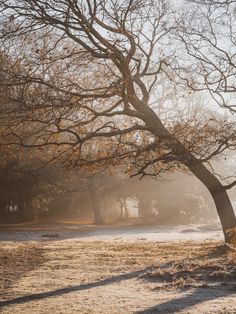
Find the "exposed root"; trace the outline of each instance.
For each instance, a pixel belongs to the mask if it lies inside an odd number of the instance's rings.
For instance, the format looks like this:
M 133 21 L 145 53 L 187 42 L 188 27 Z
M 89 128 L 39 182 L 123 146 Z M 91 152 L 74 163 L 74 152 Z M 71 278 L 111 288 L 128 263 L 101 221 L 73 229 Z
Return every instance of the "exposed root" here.
M 232 246 L 228 243 L 225 243 L 224 246 L 229 250 L 236 252 L 236 248 Z

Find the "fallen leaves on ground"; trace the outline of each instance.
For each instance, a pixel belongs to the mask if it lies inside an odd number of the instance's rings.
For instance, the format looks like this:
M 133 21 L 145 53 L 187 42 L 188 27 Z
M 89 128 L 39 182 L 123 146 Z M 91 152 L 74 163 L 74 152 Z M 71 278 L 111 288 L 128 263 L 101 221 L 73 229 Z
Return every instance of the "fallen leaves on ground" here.
M 42 248 L 38 245 L 33 245 L 23 244 L 16 248 L 0 248 L 0 293 L 2 294 L 7 289 L 11 287 L 16 280 L 28 272 L 34 269 L 44 262 L 43 252 Z

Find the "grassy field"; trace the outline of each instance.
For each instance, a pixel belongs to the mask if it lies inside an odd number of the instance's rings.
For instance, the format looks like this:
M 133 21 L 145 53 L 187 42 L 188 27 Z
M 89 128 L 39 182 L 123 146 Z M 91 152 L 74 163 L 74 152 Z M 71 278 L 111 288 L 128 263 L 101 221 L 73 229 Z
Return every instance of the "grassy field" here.
M 90 237 L 86 233 L 86 237 L 61 239 L 55 240 L 43 239 L 39 241 L 1 241 L 0 256 L 1 270 L 0 274 L 1 292 L 0 310 L 4 313 L 148 313 L 232 313 L 236 313 L 236 252 L 225 247 L 221 241 L 184 241 L 162 242 L 150 241 L 145 238 L 145 233 L 142 238 L 126 240 L 124 233 L 122 238 L 109 236 L 104 240 L 97 240 L 95 235 Z

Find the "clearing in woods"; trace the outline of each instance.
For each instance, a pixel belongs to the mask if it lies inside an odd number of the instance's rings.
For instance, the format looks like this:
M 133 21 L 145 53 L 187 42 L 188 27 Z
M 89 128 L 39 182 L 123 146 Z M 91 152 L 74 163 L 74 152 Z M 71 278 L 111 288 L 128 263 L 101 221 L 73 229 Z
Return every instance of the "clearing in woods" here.
M 59 226 L 49 227 L 3 229 L 0 233 L 0 283 L 1 287 L 0 308 L 0 313 L 118 313 L 204 313 L 211 314 L 236 313 L 236 253 L 224 247 L 221 238 L 221 231 L 217 229 L 207 230 L 205 226 L 186 229 L 169 230 L 157 227 L 104 227 L 74 226 L 67 228 Z M 41 237 L 46 233 L 50 235 L 58 233 L 59 238 L 54 238 Z

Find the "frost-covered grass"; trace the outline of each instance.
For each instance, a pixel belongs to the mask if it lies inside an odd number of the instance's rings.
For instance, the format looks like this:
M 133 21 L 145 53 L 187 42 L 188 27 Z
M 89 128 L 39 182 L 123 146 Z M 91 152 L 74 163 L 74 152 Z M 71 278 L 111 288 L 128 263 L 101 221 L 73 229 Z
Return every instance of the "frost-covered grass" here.
M 20 244 L 16 246 L 10 246 L 0 247 L 0 293 L 2 294 L 8 289 L 21 277 L 34 269 L 40 265 L 44 260 L 41 247 L 37 245 Z
M 180 288 L 197 287 L 205 287 L 219 283 L 224 284 L 231 282 L 236 282 L 236 252 L 222 245 L 214 247 L 202 245 L 204 246 L 192 246 L 198 251 L 194 253 L 188 251 L 183 253 L 183 257 L 178 258 L 165 265 L 155 265 L 151 270 L 146 273 L 143 277 L 159 284 L 159 287 L 163 287 L 163 283 L 167 288 L 172 286 Z M 178 247 L 181 252 L 183 247 Z
M 104 232 L 100 227 L 92 232 L 74 231 L 77 237 L 59 230 L 59 239 L 44 239 L 40 235 L 46 232 L 44 228 L 40 234 L 38 229 L 36 238 L 34 234 L 27 235 L 26 229 L 21 235 L 21 239 L 25 237 L 26 241 L 22 242 L 16 233 L 17 242 L 10 240 L 8 236 L 4 235 L 7 240 L 0 242 L 0 263 L 6 265 L 1 269 L 2 294 L 0 298 L 0 311 L 5 314 L 16 313 L 33 314 L 52 313 L 101 313 L 108 314 L 127 313 L 159 313 L 164 314 L 179 313 L 236 314 L 236 254 L 224 245 L 222 241 L 217 240 L 179 241 L 160 241 L 160 233 L 155 233 L 153 228 L 150 237 L 139 228 L 132 229 L 133 233 L 125 233 L 125 229 L 113 230 L 109 229 Z M 192 229 L 179 234 L 191 236 Z M 165 233 L 166 238 L 170 233 Z

